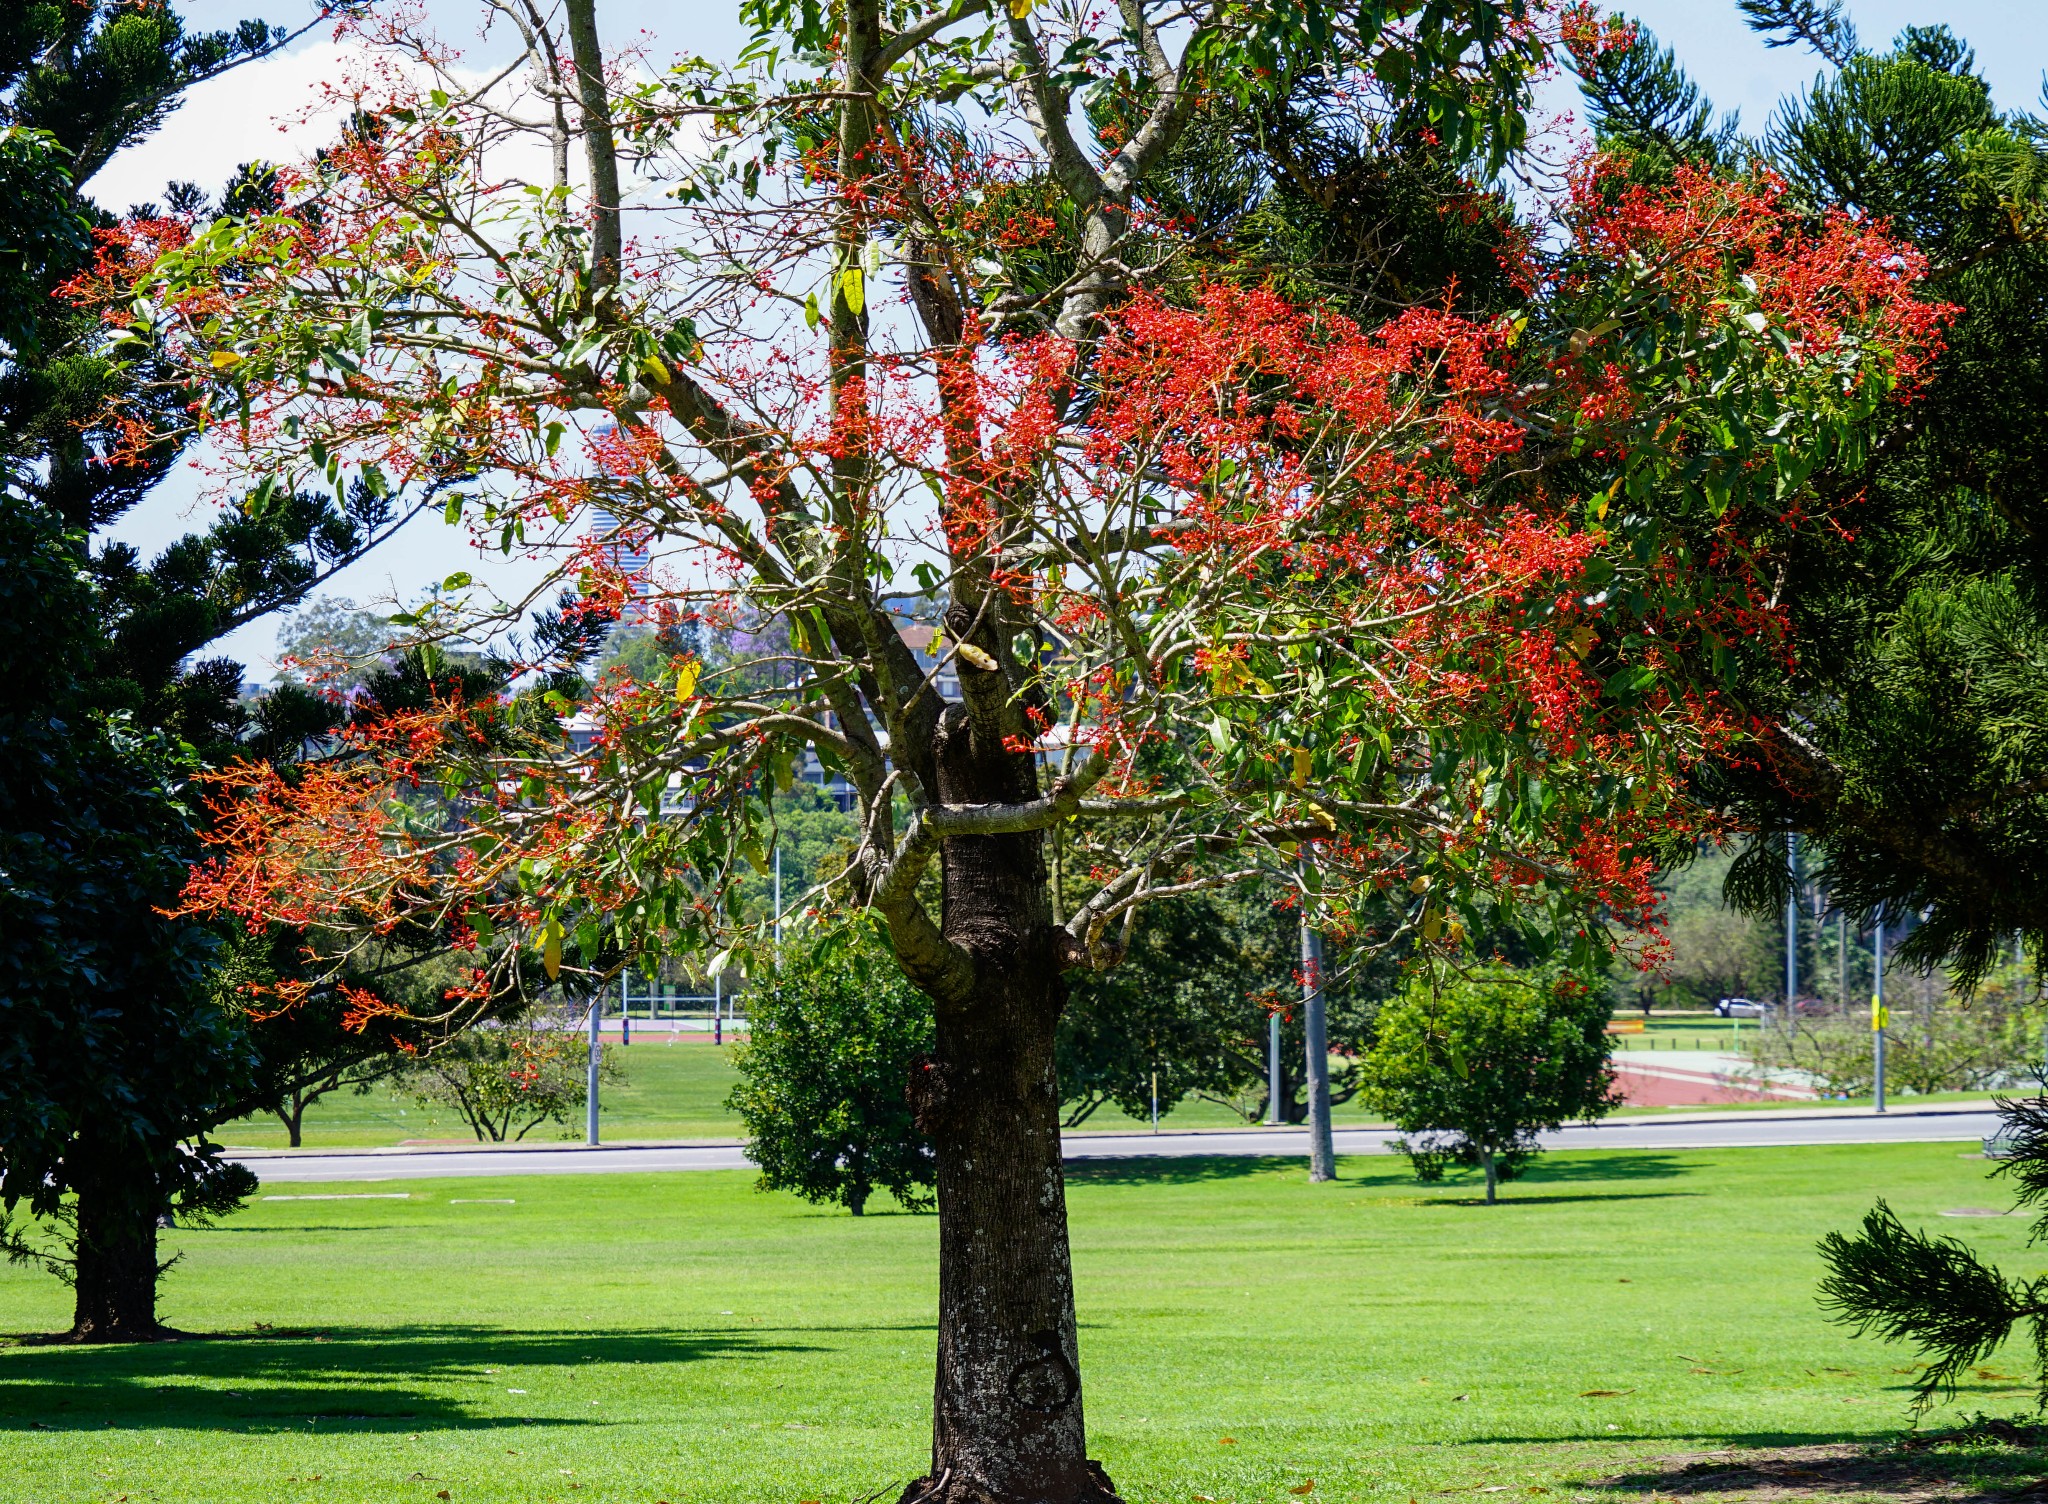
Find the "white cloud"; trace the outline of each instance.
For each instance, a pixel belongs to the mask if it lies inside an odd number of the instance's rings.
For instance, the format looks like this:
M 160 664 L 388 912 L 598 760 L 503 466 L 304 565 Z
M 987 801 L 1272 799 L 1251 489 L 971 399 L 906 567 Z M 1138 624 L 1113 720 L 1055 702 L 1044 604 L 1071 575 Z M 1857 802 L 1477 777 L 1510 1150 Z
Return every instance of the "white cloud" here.
M 307 119 L 309 108 L 320 104 L 322 84 L 340 80 L 362 58 L 362 49 L 325 39 L 306 41 L 287 53 L 240 66 L 189 91 L 182 104 L 154 135 L 118 154 L 87 186 L 94 199 L 117 212 L 140 201 L 161 202 L 167 181 L 193 181 L 212 194 L 218 191 L 241 164 L 253 160 L 280 162 L 297 160 L 336 137 L 341 108 L 323 108 Z

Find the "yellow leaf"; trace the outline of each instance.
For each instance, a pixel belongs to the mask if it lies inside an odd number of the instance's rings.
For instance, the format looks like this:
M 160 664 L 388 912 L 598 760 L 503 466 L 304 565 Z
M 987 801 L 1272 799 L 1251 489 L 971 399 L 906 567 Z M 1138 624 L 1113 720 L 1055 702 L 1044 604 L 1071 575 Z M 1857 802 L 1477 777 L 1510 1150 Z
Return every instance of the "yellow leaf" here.
M 558 980 L 561 967 L 562 941 L 562 931 L 558 924 L 550 923 L 544 935 L 542 957 L 544 969 L 550 981 Z
M 998 663 L 988 652 L 973 644 L 964 642 L 957 645 L 956 654 L 961 660 L 978 669 L 987 672 L 997 671 Z
M 1308 749 L 1298 748 L 1293 751 L 1293 766 L 1292 773 L 1294 785 L 1299 788 L 1306 785 L 1312 766 L 1312 755 Z
M 210 357 L 211 363 L 215 369 L 225 371 L 241 363 L 244 358 L 237 352 L 225 350 L 213 351 Z
M 1211 671 L 1212 684 L 1217 695 L 1232 696 L 1240 693 L 1254 682 L 1254 677 L 1246 666 L 1234 657 L 1221 657 L 1215 663 Z
M 1639 810 L 1643 809 L 1650 803 L 1652 796 L 1651 788 L 1647 782 L 1640 782 L 1634 788 L 1631 796 L 1634 807 Z
M 1570 634 L 1569 642 L 1574 655 L 1581 659 L 1585 658 L 1597 639 L 1597 634 L 1590 625 L 1582 624 Z
M 1009 0 L 1009 12 L 1012 18 L 1020 20 L 1027 18 L 1035 7 L 1036 0 Z
M 663 362 L 651 356 L 643 361 L 643 374 L 660 384 L 667 385 L 671 379 L 670 374 Z
M 1416 877 L 1409 885 L 1410 891 L 1418 895 L 1427 892 L 1431 884 L 1430 875 L 1424 874 Z
M 1443 929 L 1443 922 L 1440 912 L 1433 908 L 1425 912 L 1422 928 L 1424 936 L 1427 940 L 1434 941 L 1440 937 Z
M 676 676 L 676 697 L 679 702 L 686 702 L 693 698 L 700 675 L 702 665 L 700 660 L 692 658 L 678 665 Z

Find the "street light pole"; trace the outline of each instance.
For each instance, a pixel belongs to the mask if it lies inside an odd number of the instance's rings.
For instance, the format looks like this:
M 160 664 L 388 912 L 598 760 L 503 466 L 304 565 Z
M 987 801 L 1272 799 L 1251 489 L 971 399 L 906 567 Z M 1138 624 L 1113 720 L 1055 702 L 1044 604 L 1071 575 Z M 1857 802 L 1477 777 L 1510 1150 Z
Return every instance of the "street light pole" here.
M 593 1148 L 599 1144 L 599 1083 L 601 1056 L 600 1019 L 604 994 L 600 991 L 593 995 L 590 1008 L 588 1030 L 587 1105 L 586 1143 Z
M 1305 906 L 1302 927 L 1302 960 L 1304 995 L 1306 1067 L 1310 1134 L 1310 1182 L 1327 1182 L 1335 1179 L 1334 1152 L 1330 1115 L 1327 1032 L 1322 973 L 1322 937 L 1309 922 Z
M 1790 880 L 1785 912 L 1786 933 L 1785 938 L 1785 992 L 1786 1024 L 1790 1026 L 1798 984 L 1798 962 L 1797 953 L 1798 931 L 1797 834 L 1788 834 L 1787 855 Z
M 1874 975 L 1871 1022 L 1874 1044 L 1874 1092 L 1876 1113 L 1886 1113 L 1885 1086 L 1886 1027 L 1888 1022 L 1884 1003 L 1884 926 L 1880 917 L 1876 923 L 1874 941 Z
M 1284 1122 L 1281 1100 L 1283 1085 L 1282 1042 L 1282 1025 L 1280 1013 L 1276 1010 L 1269 1014 L 1268 1063 L 1269 1101 L 1266 1125 L 1277 1126 Z

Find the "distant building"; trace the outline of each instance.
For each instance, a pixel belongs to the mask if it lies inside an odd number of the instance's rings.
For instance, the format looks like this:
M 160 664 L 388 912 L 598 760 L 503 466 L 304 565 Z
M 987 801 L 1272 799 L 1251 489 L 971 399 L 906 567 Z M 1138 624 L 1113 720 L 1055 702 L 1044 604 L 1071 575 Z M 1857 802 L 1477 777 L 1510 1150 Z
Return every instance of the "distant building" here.
M 601 508 L 590 512 L 589 537 L 602 551 L 613 565 L 632 582 L 635 599 L 628 600 L 621 613 L 620 624 L 629 626 L 651 618 L 652 608 L 646 599 L 651 561 L 648 530 L 642 525 L 620 519 Z

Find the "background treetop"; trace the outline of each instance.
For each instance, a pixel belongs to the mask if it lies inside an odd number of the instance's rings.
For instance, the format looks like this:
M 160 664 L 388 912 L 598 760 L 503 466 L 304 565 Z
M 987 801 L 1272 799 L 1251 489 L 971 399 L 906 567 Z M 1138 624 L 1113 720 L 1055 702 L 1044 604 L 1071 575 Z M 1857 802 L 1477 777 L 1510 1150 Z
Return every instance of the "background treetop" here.
M 1582 73 L 1602 145 L 1637 181 L 1667 181 L 1679 165 L 1781 175 L 1791 202 L 1813 217 L 1841 208 L 1912 241 L 1927 258 L 1929 292 L 1956 307 L 1926 400 L 1886 422 L 1872 443 L 1832 453 L 1812 477 L 1816 491 L 1842 508 L 1844 532 L 1803 532 L 1785 548 L 1778 594 L 1795 647 L 1784 671 L 1744 680 L 1742 699 L 1759 716 L 1758 758 L 1709 770 L 1700 792 L 1753 835 L 1732 874 L 1730 894 L 1759 913 L 1782 909 L 1794 874 L 1785 836 L 1797 833 L 1807 870 L 1848 913 L 1924 917 L 1905 942 L 1908 961 L 1951 964 L 1966 988 L 1997 963 L 2016 932 L 2038 957 L 2048 930 L 2048 791 L 2040 784 L 2044 575 L 2040 406 L 2047 394 L 2048 126 L 2037 113 L 1998 110 L 1974 52 L 1942 24 L 1906 26 L 1889 42 L 1857 35 L 1842 6 L 1811 0 L 1752 0 L 1742 10 L 1775 44 L 1808 47 L 1822 60 L 1819 76 L 1752 137 L 1720 120 L 1668 51 L 1639 28 L 1628 45 L 1588 59 Z

